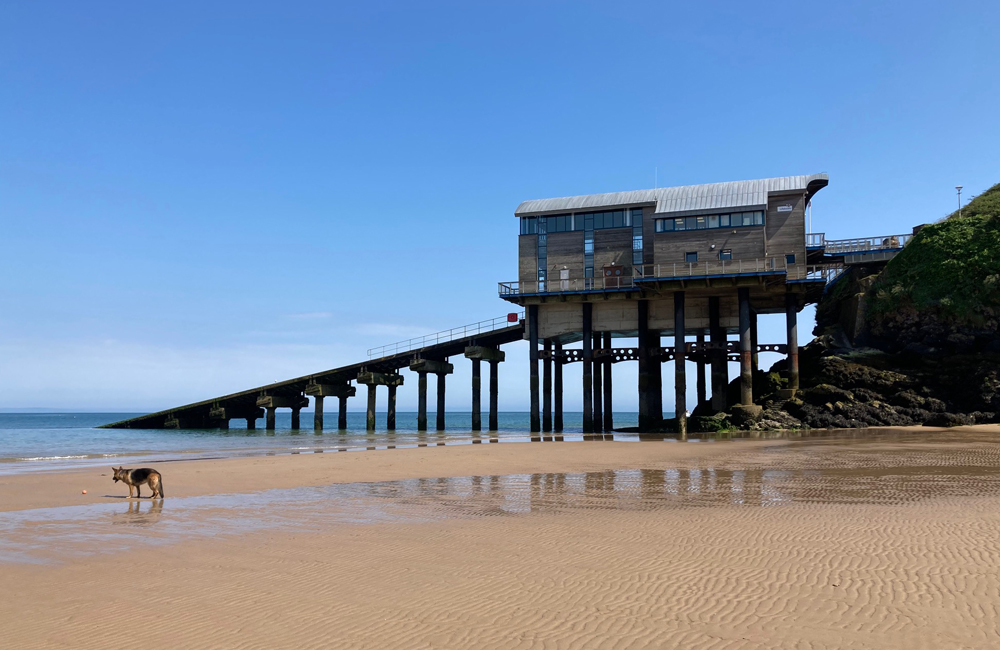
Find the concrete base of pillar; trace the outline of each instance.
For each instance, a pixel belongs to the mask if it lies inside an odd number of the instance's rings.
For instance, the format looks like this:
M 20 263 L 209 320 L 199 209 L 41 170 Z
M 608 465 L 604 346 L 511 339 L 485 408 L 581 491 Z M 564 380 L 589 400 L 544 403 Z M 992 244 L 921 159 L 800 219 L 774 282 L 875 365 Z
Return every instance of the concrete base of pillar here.
M 762 414 L 763 410 L 761 406 L 753 404 L 748 405 L 738 404 L 730 407 L 730 411 L 734 422 L 738 426 L 742 426 L 747 423 L 759 420 Z
M 796 389 L 779 389 L 777 392 L 777 396 L 781 399 L 785 399 L 785 400 L 794 398 L 797 391 Z

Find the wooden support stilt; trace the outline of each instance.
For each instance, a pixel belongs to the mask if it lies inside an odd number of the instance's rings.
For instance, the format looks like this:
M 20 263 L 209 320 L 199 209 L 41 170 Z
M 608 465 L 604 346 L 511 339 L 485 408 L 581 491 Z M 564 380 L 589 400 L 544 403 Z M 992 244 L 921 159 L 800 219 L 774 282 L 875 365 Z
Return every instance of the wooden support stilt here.
M 247 430 L 256 430 L 256 419 L 258 418 L 252 417 L 248 417 L 246 420 L 246 426 Z
M 489 423 L 489 431 L 498 431 L 498 369 L 499 361 L 495 360 L 489 361 L 490 369 L 490 390 Z
M 472 385 L 472 431 L 481 431 L 482 426 L 481 419 L 481 359 L 472 359 L 472 377 L 471 381 Z
M 542 362 L 542 432 L 552 432 L 552 360 L 550 355 L 552 346 L 550 339 L 544 339 L 543 348 L 546 353 L 545 357 Z
M 444 431 L 446 427 L 445 412 L 446 372 L 437 373 L 437 395 L 436 418 L 436 429 L 439 431 Z
M 797 336 L 797 324 L 798 298 L 795 294 L 789 293 L 786 296 L 786 334 L 788 361 L 789 383 L 789 389 L 794 390 L 798 390 L 799 386 L 799 358 Z
M 602 384 L 604 360 L 594 360 L 593 383 L 593 406 L 594 410 L 593 419 L 595 432 L 603 432 L 603 389 Z M 593 337 L 593 346 L 595 350 L 601 348 L 602 337 L 600 333 L 595 333 Z
M 266 407 L 266 415 L 265 426 L 266 430 L 275 430 L 275 422 L 276 418 L 275 415 L 276 407 Z
M 649 304 L 647 300 L 639 300 L 637 305 L 638 319 L 638 421 L 639 431 L 646 431 L 652 428 L 654 424 L 651 417 L 652 407 L 651 403 L 652 381 L 650 369 L 652 361 L 650 334 L 648 324 Z
M 300 418 L 301 408 L 296 408 L 292 407 L 291 424 L 291 430 L 299 430 L 301 422 Z
M 530 433 L 539 433 L 541 429 L 540 412 L 538 365 L 538 346 L 539 340 L 538 305 L 528 305 L 529 352 L 529 380 L 530 402 Z
M 387 431 L 394 431 L 396 427 L 396 400 L 397 386 L 393 384 L 387 385 L 388 391 L 387 414 Z
M 748 288 L 738 288 L 739 308 L 740 358 L 741 373 L 740 392 L 740 403 L 746 406 L 753 405 L 752 374 L 751 331 L 751 309 Z
M 675 383 L 675 418 L 678 435 L 686 436 L 687 432 L 686 376 L 686 353 L 685 310 L 685 293 L 677 290 L 674 294 L 674 330 L 675 334 L 674 349 Z
M 699 330 L 696 336 L 696 340 L 700 353 L 698 356 L 696 381 L 697 401 L 696 408 L 701 406 L 707 400 L 706 385 L 706 360 L 704 352 L 705 338 L 704 330 Z
M 377 384 L 372 383 L 367 385 L 368 391 L 367 400 L 366 431 L 375 431 L 376 390 Z
M 322 431 L 324 424 L 324 395 L 314 396 L 314 431 Z
M 713 349 L 710 353 L 711 365 L 711 407 L 714 412 L 724 411 L 727 407 L 728 373 L 728 365 L 727 352 L 725 348 L 727 341 L 726 334 L 720 323 L 720 297 L 709 297 L 709 314 L 710 340 L 713 344 Z
M 582 352 L 583 372 L 583 433 L 593 433 L 594 429 L 593 412 L 593 388 L 592 325 L 592 303 L 586 301 L 582 306 L 582 338 L 583 348 Z
M 603 389 L 604 397 L 603 401 L 604 423 L 604 431 L 607 433 L 613 431 L 613 412 L 612 399 L 613 395 L 612 386 L 612 364 L 610 358 L 605 358 L 603 365 Z M 612 339 L 610 331 L 603 334 L 603 348 L 607 350 L 612 349 Z
M 554 432 L 559 433 L 563 432 L 563 364 L 560 358 L 555 360 L 554 365 Z M 554 351 L 558 352 L 562 352 L 562 345 L 557 342 L 554 345 Z

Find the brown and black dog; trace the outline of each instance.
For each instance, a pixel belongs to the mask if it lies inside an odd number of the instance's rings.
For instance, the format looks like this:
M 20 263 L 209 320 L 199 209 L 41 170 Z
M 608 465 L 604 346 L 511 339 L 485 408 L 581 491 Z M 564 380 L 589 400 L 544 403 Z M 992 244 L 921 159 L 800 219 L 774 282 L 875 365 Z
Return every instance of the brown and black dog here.
M 120 468 L 112 468 L 114 472 L 113 482 L 123 481 L 129 488 L 129 498 L 133 497 L 133 489 L 134 487 L 136 497 L 141 498 L 140 489 L 140 485 L 147 484 L 153 492 L 150 498 L 164 498 L 162 482 L 162 477 L 158 471 L 149 468 L 131 469 Z

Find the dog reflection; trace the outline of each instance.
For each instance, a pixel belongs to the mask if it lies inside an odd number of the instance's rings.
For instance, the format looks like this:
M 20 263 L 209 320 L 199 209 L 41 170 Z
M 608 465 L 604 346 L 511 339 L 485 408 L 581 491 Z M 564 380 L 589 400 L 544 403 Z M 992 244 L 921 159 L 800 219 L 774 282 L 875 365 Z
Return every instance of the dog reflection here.
M 163 500 L 150 500 L 148 501 L 129 501 L 127 510 L 113 515 L 112 523 L 118 525 L 148 526 L 157 522 L 160 518 L 163 507 Z

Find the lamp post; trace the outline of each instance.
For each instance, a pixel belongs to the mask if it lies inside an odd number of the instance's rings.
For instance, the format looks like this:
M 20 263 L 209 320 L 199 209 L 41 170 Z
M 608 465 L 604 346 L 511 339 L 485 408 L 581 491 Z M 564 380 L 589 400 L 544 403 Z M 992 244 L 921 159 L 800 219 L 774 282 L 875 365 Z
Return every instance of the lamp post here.
M 961 192 L 963 188 L 963 186 L 956 186 L 956 188 L 958 196 L 958 207 L 959 217 L 961 217 L 962 209 L 961 196 Z

